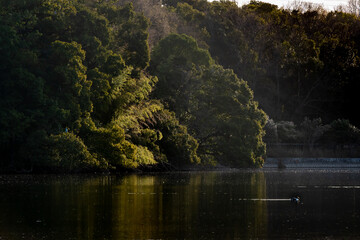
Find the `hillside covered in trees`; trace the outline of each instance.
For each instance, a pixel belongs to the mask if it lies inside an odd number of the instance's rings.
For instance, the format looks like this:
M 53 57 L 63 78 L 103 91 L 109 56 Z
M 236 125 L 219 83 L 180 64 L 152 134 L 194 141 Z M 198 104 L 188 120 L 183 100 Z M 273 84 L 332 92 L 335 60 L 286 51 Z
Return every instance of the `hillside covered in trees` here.
M 353 0 L 349 1 L 349 8 L 339 7 L 337 11 L 328 12 L 319 5 L 294 1 L 289 9 L 278 8 L 276 5 L 255 1 L 240 7 L 233 1 L 214 1 L 210 3 L 204 0 L 162 0 L 163 7 L 150 7 L 149 0 L 143 0 L 134 2 L 135 8 L 143 11 L 154 24 L 150 26 L 150 40 L 161 38 L 161 33 L 168 31 L 177 31 L 194 37 L 202 47 L 208 49 L 215 61 L 225 68 L 232 69 L 239 78 L 245 79 L 249 86 L 253 90 L 255 99 L 271 120 L 267 122 L 265 143 L 296 143 L 308 145 L 320 144 L 332 148 L 337 146 L 352 145 L 359 146 L 360 132 L 356 126 L 360 126 L 360 118 L 356 111 L 357 97 L 360 76 L 359 53 L 360 21 Z M 159 26 L 167 26 L 161 31 Z
M 219 164 L 235 167 L 260 167 L 264 163 L 266 148 L 263 139 L 267 120 L 301 122 L 306 118 L 322 118 L 325 123 L 344 117 L 357 126 L 360 120 L 354 109 L 359 75 L 359 48 L 360 20 L 354 15 L 341 12 L 325 12 L 320 9 L 303 9 L 285 10 L 269 4 L 254 1 L 240 8 L 232 1 L 209 2 L 202 0 L 149 0 L 127 1 L 54 0 L 10 1 L 0 0 L 0 148 L 0 168 L 4 171 L 53 171 L 68 172 L 91 171 L 116 171 L 154 166 L 164 169 L 179 168 L 195 164 Z M 344 131 L 353 132 L 353 141 L 358 141 L 359 130 L 344 120 Z M 330 133 L 335 131 L 329 127 L 322 134 Z

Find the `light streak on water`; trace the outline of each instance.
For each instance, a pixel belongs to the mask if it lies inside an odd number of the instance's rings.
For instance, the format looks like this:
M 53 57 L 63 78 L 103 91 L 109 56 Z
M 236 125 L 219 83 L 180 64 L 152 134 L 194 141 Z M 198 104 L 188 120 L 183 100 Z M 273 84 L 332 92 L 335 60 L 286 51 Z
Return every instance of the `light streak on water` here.
M 358 185 L 353 185 L 355 186 L 350 185 L 346 186 L 348 185 L 334 185 L 324 186 L 314 185 L 316 186 L 312 186 L 314 188 L 319 188 L 336 189 L 360 189 L 360 186 Z M 297 186 L 297 188 L 304 189 L 308 188 L 308 186 Z M 311 189 L 311 185 L 310 187 Z
M 243 201 L 291 201 L 291 199 L 289 198 L 272 199 L 254 198 L 241 198 L 238 200 Z
M 334 189 L 360 189 L 360 186 L 327 186 L 327 188 Z

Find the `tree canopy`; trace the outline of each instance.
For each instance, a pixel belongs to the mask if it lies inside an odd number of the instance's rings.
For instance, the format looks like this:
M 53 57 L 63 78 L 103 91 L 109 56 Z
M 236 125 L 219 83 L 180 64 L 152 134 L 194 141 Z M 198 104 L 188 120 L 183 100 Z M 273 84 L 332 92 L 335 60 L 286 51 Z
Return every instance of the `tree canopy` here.
M 357 91 L 359 71 L 359 40 L 360 20 L 356 15 L 339 10 L 329 12 L 316 5 L 306 4 L 295 4 L 289 9 L 279 8 L 275 5 L 259 1 L 252 1 L 248 4 L 241 6 L 232 1 L 219 1 L 187 0 L 185 1 L 163 1 L 166 5 L 176 9 L 180 17 L 195 29 L 201 30 L 202 35 L 192 35 L 199 41 L 205 41 L 213 58 L 222 66 L 232 69 L 241 78 L 245 79 L 254 92 L 255 100 L 259 101 L 259 106 L 273 119 L 277 121 L 287 120 L 301 122 L 305 117 L 314 118 L 321 117 L 324 121 L 329 122 L 339 118 L 346 118 L 356 125 L 360 125 L 360 119 L 352 107 L 357 98 Z M 203 17 L 194 18 L 188 17 L 196 12 Z
M 259 110 L 257 104 L 253 99 L 253 94 L 247 85 L 245 81 L 238 79 L 234 72 L 215 64 L 208 51 L 198 47 L 195 40 L 189 36 L 173 34 L 160 41 L 153 51 L 151 59 L 151 73 L 159 77 L 159 82 L 153 94 L 164 102 L 171 110 L 175 112 L 181 123 L 186 125 L 191 133 L 199 142 L 199 153 L 201 158 L 209 162 L 218 161 L 224 164 L 239 167 L 260 166 L 264 163 L 265 146 L 261 139 L 264 134 L 263 128 L 266 122 L 266 117 L 263 111 Z

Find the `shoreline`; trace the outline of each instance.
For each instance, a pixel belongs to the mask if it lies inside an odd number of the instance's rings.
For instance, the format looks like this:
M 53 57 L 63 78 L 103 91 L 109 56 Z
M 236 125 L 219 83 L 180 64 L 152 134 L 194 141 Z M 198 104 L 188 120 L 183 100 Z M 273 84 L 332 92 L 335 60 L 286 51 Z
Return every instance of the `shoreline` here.
M 309 158 L 305 157 L 271 157 L 266 160 L 263 168 L 267 169 L 268 168 L 278 168 L 281 164 L 282 168 L 360 168 L 360 158 L 341 158 L 337 157 L 337 158 L 313 157 Z
M 143 166 L 139 168 L 130 169 L 123 169 L 116 171 L 78 171 L 74 172 L 52 171 L 40 171 L 42 170 L 35 171 L 7 169 L 7 170 L 0 171 L 0 175 L 92 175 L 96 176 L 101 175 L 117 175 L 140 174 L 187 172 L 222 172 L 245 171 L 258 171 L 270 169 L 283 169 L 287 168 L 292 169 L 332 169 L 336 168 L 343 169 L 360 169 L 360 158 L 336 158 L 314 157 L 268 157 L 262 168 L 236 168 L 219 165 L 214 166 L 208 165 L 198 165 L 178 167 L 165 167 L 161 165 L 147 166 Z

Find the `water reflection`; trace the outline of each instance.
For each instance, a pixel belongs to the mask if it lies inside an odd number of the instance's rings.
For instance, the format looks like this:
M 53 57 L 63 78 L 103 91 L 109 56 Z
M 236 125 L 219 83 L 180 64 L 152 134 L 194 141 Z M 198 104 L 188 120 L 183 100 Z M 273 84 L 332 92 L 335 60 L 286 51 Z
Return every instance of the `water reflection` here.
M 107 176 L 90 177 L 82 176 L 0 176 L 0 239 L 104 239 L 247 239 L 310 238 L 343 237 L 356 239 L 360 233 L 359 227 L 360 217 L 359 203 L 360 181 L 358 173 L 295 172 L 283 171 L 264 172 L 260 171 L 239 171 L 235 172 L 175 173 L 147 175 Z M 291 204 L 290 197 L 295 194 L 301 195 L 302 204 Z
M 241 179 L 232 178 L 231 174 L 208 173 L 196 174 L 183 174 L 160 176 L 129 176 L 124 178 L 121 184 L 114 187 L 113 206 L 117 213 L 113 217 L 112 228 L 114 239 L 139 239 L 156 238 L 161 239 L 165 238 L 176 239 L 211 239 L 215 238 L 228 239 L 245 236 L 265 235 L 267 218 L 266 213 L 266 204 L 260 202 L 256 203 L 243 203 L 237 200 L 242 196 L 265 197 L 266 192 L 264 182 L 265 178 L 262 172 L 248 174 Z
M 238 200 L 243 197 L 266 198 L 266 191 L 264 174 L 260 172 L 247 173 L 237 177 L 233 174 L 210 172 L 208 173 L 184 173 L 146 176 L 132 175 L 121 177 L 110 176 L 92 177 L 64 176 L 60 177 L 20 176 L 13 180 L 10 176 L 2 177 L 0 188 L 1 197 L 0 204 L 0 238 L 5 239 L 121 239 L 202 239 L 216 238 L 231 239 L 242 236 L 265 236 L 267 219 L 266 203 L 260 202 L 251 202 L 245 203 Z
M 289 196 L 289 194 L 300 195 L 302 204 L 291 208 L 287 208 L 278 203 L 268 203 L 268 208 L 269 218 L 268 225 L 271 230 L 268 234 L 269 237 L 274 238 L 281 236 L 285 233 L 294 237 L 303 238 L 330 239 L 359 239 L 360 233 L 360 211 L 359 207 L 360 201 L 360 189 L 348 187 L 351 186 L 358 186 L 360 182 L 360 177 L 359 170 L 335 170 L 312 171 L 310 170 L 296 171 L 270 172 L 266 173 L 268 198 L 281 198 Z

